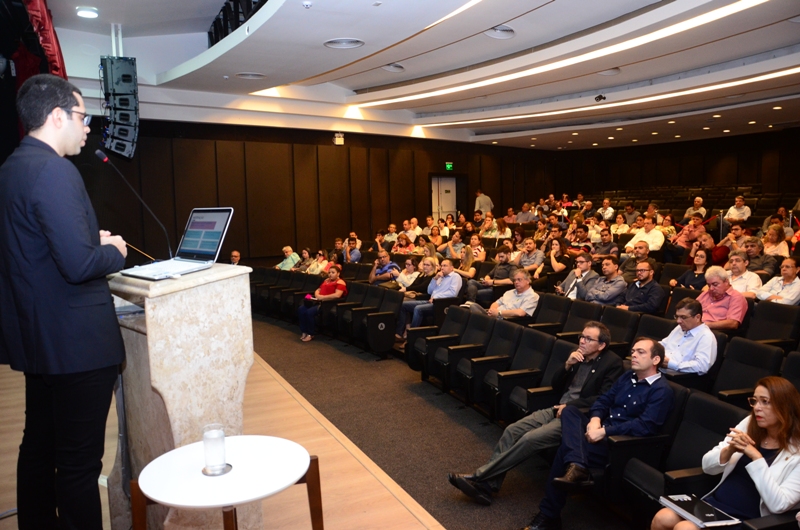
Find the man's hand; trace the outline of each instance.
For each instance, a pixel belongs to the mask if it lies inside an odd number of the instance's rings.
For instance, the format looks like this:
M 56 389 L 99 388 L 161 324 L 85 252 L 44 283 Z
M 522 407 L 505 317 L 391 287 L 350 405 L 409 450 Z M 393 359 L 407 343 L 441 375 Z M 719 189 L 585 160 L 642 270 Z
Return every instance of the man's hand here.
M 380 260 L 378 259 L 377 258 L 374 262 L 374 266 L 376 269 L 379 265 L 380 264 Z
M 625 310 L 628 310 L 629 306 L 625 305 L 618 305 L 617 308 Z
M 563 289 L 559 286 L 561 285 L 558 285 L 554 287 L 556 293 L 560 295 L 563 295 L 564 293 Z
M 487 275 L 483 280 L 483 285 L 486 286 L 490 286 L 493 284 L 493 280 Z
M 604 428 L 600 427 L 601 428 L 594 429 L 587 431 L 586 436 L 587 441 L 591 443 L 597 443 L 604 439 L 606 434 Z
M 568 358 L 566 362 L 567 367 L 573 366 L 573 365 L 581 363 L 584 361 L 584 354 L 579 350 L 575 350 L 577 351 L 572 352 Z
M 113 236 L 110 232 L 101 230 L 100 233 L 100 241 L 101 245 L 113 245 L 121 253 L 123 257 L 127 257 L 127 249 L 126 244 L 124 240 L 121 236 Z
M 561 404 L 554 407 L 555 415 L 556 418 L 560 418 L 562 412 L 566 406 L 566 404 Z

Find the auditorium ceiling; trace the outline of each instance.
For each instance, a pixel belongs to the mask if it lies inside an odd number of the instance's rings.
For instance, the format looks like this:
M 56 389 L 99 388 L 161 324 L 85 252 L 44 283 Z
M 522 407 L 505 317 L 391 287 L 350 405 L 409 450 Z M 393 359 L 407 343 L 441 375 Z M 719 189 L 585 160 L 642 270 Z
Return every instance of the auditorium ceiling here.
M 177 93 L 217 93 L 219 110 L 236 106 L 284 118 L 274 124 L 286 124 L 293 115 L 300 127 L 313 127 L 314 120 L 333 130 L 439 138 L 535 149 L 588 149 L 682 141 L 775 130 L 800 125 L 800 3 L 796 0 L 481 0 L 270 0 L 241 27 L 214 46 L 181 63 L 156 74 L 148 86 Z M 222 0 L 90 0 L 102 16 L 91 22 L 74 17 L 75 4 L 62 0 L 49 0 L 56 27 L 107 36 L 111 22 L 120 24 L 126 38 L 207 32 Z M 363 46 L 341 49 L 324 46 L 332 38 Z

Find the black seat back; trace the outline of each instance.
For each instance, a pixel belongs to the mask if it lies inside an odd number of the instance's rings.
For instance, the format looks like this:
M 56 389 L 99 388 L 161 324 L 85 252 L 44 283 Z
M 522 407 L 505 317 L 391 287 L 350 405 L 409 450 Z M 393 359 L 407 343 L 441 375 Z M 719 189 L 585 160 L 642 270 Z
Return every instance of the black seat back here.
M 673 321 L 675 317 L 676 307 L 679 302 L 685 298 L 697 299 L 702 291 L 698 290 L 676 287 L 672 292 L 672 295 L 664 316 L 664 317 Z
M 292 280 L 293 272 L 285 270 L 280 270 L 278 276 L 275 286 L 288 286 Z
M 541 386 L 551 386 L 553 378 L 559 367 L 564 366 L 570 354 L 577 349 L 575 344 L 561 340 L 556 340 L 551 351 L 551 354 L 549 359 L 541 381 Z
M 782 376 L 788 380 L 800 391 L 800 352 L 795 351 L 789 353 L 785 360 L 782 372 Z
M 486 356 L 499 355 L 507 355 L 512 356 L 516 352 L 518 343 L 521 335 L 524 328 L 520 325 L 502 320 L 495 322 L 493 329 L 486 351 Z
M 471 313 L 469 321 L 461 337 L 460 344 L 479 344 L 484 345 L 488 344 L 492 334 L 493 329 L 497 319 L 481 313 Z
M 746 338 L 753 340 L 774 339 L 789 339 L 794 341 L 796 347 L 800 332 L 800 306 L 793 306 L 769 302 L 761 302 L 755 305 L 754 312 L 747 331 Z
M 604 307 L 602 305 L 590 302 L 586 302 L 581 300 L 575 300 L 572 304 L 562 332 L 573 332 L 582 330 L 586 322 L 594 320 L 600 320 Z
M 571 299 L 553 294 L 540 294 L 538 305 L 536 312 L 535 319 L 535 323 L 547 323 L 552 322 L 561 324 L 567 320 L 572 303 Z
M 369 288 L 367 284 L 356 283 L 351 281 L 352 282 L 345 282 L 348 290 L 347 296 L 345 300 L 347 302 L 352 302 L 360 304 L 362 303 L 366 295 Z
M 690 393 L 689 389 L 669 380 L 668 384 L 673 392 L 673 402 L 672 407 L 664 423 L 659 430 L 660 433 L 673 436 L 683 416 L 686 404 Z
M 385 293 L 384 293 L 382 302 L 379 309 L 380 312 L 388 312 L 398 314 L 404 300 L 404 294 L 399 291 L 384 289 Z
M 351 280 L 355 279 L 358 269 L 358 263 L 344 263 L 341 270 L 340 277 L 345 280 Z
M 667 337 L 677 325 L 675 320 L 671 320 L 664 318 L 658 317 L 651 315 L 645 314 L 641 316 L 636 333 L 636 336 L 641 336 L 661 340 Z
M 360 263 L 358 267 L 356 272 L 355 281 L 367 281 L 372 269 L 372 265 Z
M 315 275 L 305 274 L 306 278 L 305 282 L 302 287 L 302 291 L 315 291 L 319 288 L 322 283 L 323 279 L 320 275 Z
M 638 313 L 608 306 L 604 309 L 600 321 L 607 326 L 611 334 L 611 340 L 614 342 L 623 342 L 630 343 L 634 339 L 640 315 Z
M 362 303 L 361 302 L 362 307 L 374 307 L 379 308 L 383 299 L 384 294 L 388 292 L 388 290 L 379 286 L 369 286 L 367 292 Z
M 713 388 L 714 395 L 722 390 L 749 388 L 755 387 L 756 382 L 761 378 L 772 375 L 778 375 L 783 357 L 783 351 L 779 348 L 763 344 L 739 337 L 734 337 L 730 342 Z
M 439 335 L 461 335 L 464 331 L 470 318 L 471 314 L 470 310 L 466 308 L 457 306 L 449 306 L 447 310 L 445 319 L 439 331 Z
M 556 340 L 554 336 L 529 328 L 525 328 L 522 333 L 509 370 L 532 369 L 538 369 L 545 370 Z
M 663 264 L 661 275 L 658 282 L 662 285 L 669 285 L 669 281 L 673 279 L 677 279 L 679 277 L 685 272 L 691 268 L 689 265 L 669 263 Z

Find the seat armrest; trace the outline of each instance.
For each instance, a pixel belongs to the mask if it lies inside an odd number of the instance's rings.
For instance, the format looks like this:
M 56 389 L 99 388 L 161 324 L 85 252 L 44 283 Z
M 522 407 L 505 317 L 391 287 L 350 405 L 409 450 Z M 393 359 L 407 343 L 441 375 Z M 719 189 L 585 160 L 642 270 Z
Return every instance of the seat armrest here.
M 749 410 L 749 405 L 746 399 L 753 394 L 755 388 L 744 388 L 742 389 L 737 389 L 723 390 L 718 393 L 718 398 L 721 400 L 739 407 Z
M 581 331 L 576 331 L 572 332 L 560 332 L 555 334 L 558 339 L 564 340 L 570 342 L 577 343 L 579 338 L 583 332 Z
M 796 510 L 792 510 L 788 512 L 780 514 L 774 514 L 745 521 L 743 525 L 744 529 L 757 530 L 797 530 L 798 524 L 796 517 Z
M 554 322 L 550 322 L 548 323 L 537 323 L 529 324 L 528 327 L 536 330 L 545 333 L 553 335 L 559 332 L 564 327 L 564 323 Z
M 664 495 L 681 494 L 694 494 L 701 497 L 710 491 L 719 481 L 719 477 L 710 475 L 704 473 L 701 467 L 668 471 L 664 474 L 665 482 Z
M 508 356 L 497 355 L 495 356 L 486 356 L 472 359 L 473 366 L 485 366 L 491 369 L 496 369 L 499 367 L 508 366 L 512 359 Z
M 535 322 L 532 316 L 527 315 L 525 316 L 519 316 L 503 317 L 504 320 L 523 326 L 527 326 Z
M 616 342 L 612 341 L 608 346 L 607 349 L 616 353 L 621 357 L 625 356 L 625 354 L 630 353 L 631 343 L 627 342 Z
M 485 345 L 479 344 L 461 344 L 457 345 L 454 345 L 447 347 L 448 359 L 448 363 L 452 366 L 456 366 L 461 359 L 467 358 L 471 359 L 476 357 L 480 357 L 484 354 L 486 349 Z
M 527 388 L 527 394 L 528 410 L 529 412 L 552 407 L 558 404 L 561 394 L 557 393 L 553 388 L 551 386 Z
M 460 341 L 460 336 L 456 334 L 449 334 L 447 335 L 435 335 L 426 337 L 426 339 L 428 346 L 445 347 L 458 344 L 459 339 Z
M 360 306 L 362 307 L 358 307 L 351 309 L 352 314 L 353 313 L 361 313 L 365 314 L 370 313 L 374 313 L 378 311 L 379 309 L 378 307 L 370 306 Z
M 337 306 L 337 311 L 342 310 L 355 308 L 361 306 L 361 303 L 355 302 L 340 302 Z
M 754 341 L 756 342 L 767 345 L 775 346 L 780 348 L 786 352 L 790 351 L 795 348 L 798 342 L 796 340 L 784 339 L 762 339 Z

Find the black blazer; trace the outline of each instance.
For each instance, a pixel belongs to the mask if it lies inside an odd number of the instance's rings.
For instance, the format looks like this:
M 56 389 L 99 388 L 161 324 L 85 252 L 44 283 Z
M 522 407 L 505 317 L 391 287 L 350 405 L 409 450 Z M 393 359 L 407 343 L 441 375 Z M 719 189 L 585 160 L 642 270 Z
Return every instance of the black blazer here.
M 80 174 L 72 163 L 61 157 L 45 143 L 26 135 L 19 147 L 0 168 L 0 362 L 30 374 L 63 374 L 87 371 L 119 364 L 124 360 L 124 348 L 106 276 L 124 267 L 124 258 L 114 246 L 100 244 L 98 223 Z
M 595 366 L 582 387 L 579 398 L 566 404 L 586 409 L 592 405 L 599 395 L 608 392 L 624 371 L 622 359 L 611 351 L 603 351 L 595 362 Z M 558 393 L 562 394 L 567 391 L 577 370 L 577 365 L 573 365 L 569 371 L 565 367 L 564 363 L 554 375 L 552 382 L 552 386 Z

